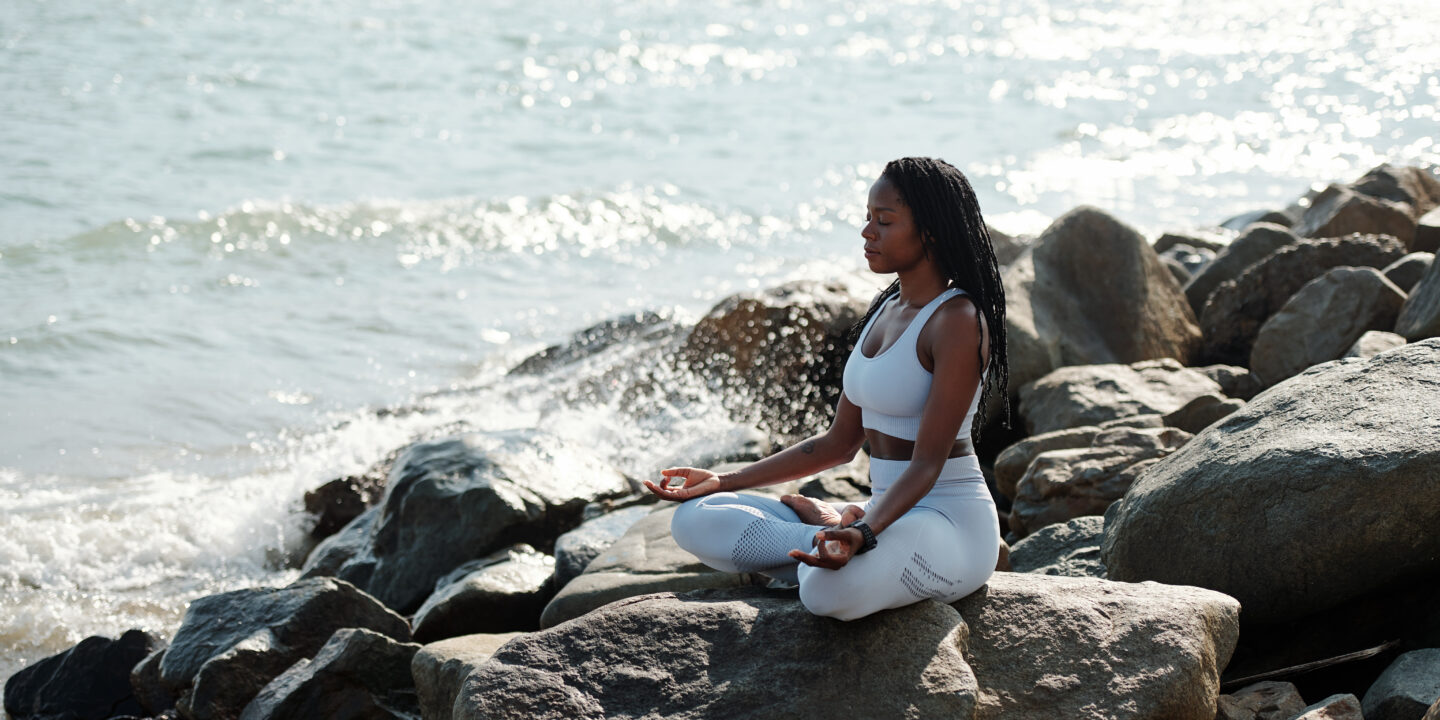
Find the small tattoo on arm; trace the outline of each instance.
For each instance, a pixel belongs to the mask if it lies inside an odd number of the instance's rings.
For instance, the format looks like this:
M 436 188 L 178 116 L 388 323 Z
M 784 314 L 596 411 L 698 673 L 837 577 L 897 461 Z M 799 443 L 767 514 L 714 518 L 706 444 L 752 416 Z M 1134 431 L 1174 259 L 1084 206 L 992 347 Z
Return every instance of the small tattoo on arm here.
M 801 451 L 806 454 L 812 454 L 815 449 L 815 442 L 812 440 L 804 442 L 801 446 Z

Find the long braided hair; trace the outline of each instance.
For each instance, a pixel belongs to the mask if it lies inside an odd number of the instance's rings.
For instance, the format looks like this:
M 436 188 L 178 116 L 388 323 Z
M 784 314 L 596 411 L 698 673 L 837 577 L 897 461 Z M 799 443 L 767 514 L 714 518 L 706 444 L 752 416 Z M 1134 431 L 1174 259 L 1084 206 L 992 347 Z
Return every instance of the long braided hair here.
M 973 188 L 960 170 L 940 158 L 908 157 L 888 162 L 881 176 L 894 184 L 903 202 L 910 209 L 928 257 L 933 258 L 951 286 L 965 291 L 983 314 L 990 336 L 988 358 L 982 358 L 982 367 L 986 369 L 977 416 L 986 418 L 987 399 L 998 398 L 1004 411 L 1004 425 L 1009 428 L 1008 363 L 1006 351 L 1005 298 L 997 260 Z M 851 330 L 850 343 L 857 342 L 864 327 L 887 299 L 900 291 L 898 278 L 877 296 L 864 316 Z M 977 317 L 977 334 L 983 332 Z M 976 423 L 975 432 L 979 433 L 980 423 Z

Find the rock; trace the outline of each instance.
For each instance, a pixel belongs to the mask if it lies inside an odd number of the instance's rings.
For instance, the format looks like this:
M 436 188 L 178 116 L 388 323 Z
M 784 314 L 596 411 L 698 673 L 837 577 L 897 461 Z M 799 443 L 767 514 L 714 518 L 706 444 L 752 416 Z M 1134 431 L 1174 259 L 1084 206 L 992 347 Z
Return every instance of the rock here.
M 1193 435 L 1229 415 L 1244 406 L 1245 401 L 1214 393 L 1210 393 L 1195 398 L 1179 409 L 1162 417 L 1163 426 L 1177 428 Z
M 1301 241 L 1286 247 L 1258 261 L 1237 278 L 1220 284 L 1211 295 L 1201 314 L 1200 324 L 1205 338 L 1205 356 L 1210 363 L 1242 364 L 1249 361 L 1255 337 L 1261 326 L 1307 283 L 1334 267 L 1384 267 L 1405 254 L 1403 245 L 1393 237 L 1352 235 L 1342 238 Z
M 1440 720 L 1440 699 L 1436 699 L 1438 700 L 1433 704 L 1431 706 L 1424 716 L 1423 720 Z
M 1282 248 L 1300 240 L 1284 226 L 1267 223 L 1260 223 L 1249 226 L 1232 242 L 1217 254 L 1215 259 L 1194 275 L 1184 288 L 1187 300 L 1198 319 L 1210 295 L 1224 282 L 1238 278 L 1252 265 Z
M 655 507 L 648 505 L 636 505 L 609 513 L 583 523 L 575 529 L 560 536 L 555 543 L 555 570 L 554 583 L 557 590 L 582 573 L 589 563 L 617 540 L 637 521 L 652 511 Z
M 1184 243 L 1177 243 L 1162 252 L 1158 250 L 1162 259 L 1175 262 L 1185 271 L 1186 282 L 1193 273 L 1197 272 L 1214 259 L 1216 255 L 1216 249 L 1192 246 Z M 1223 244 L 1218 247 L 1223 248 Z M 1182 282 L 1182 287 L 1186 283 Z
M 1162 263 L 1175 280 L 1178 285 L 1182 286 L 1190 280 L 1191 276 L 1191 272 L 1178 260 L 1169 255 L 1163 255 L 1161 258 Z
M 1096 426 L 1080 426 L 1030 436 L 1006 448 L 995 460 L 994 471 L 998 491 L 1007 497 L 1014 499 L 1016 492 L 1016 486 L 1033 460 L 1042 453 L 1054 450 L 1077 448 L 1088 448 L 1096 435 L 1102 430 Z
M 383 477 L 361 476 L 349 476 L 334 480 L 304 494 L 305 511 L 317 516 L 316 524 L 311 530 L 311 537 L 318 539 L 327 538 L 342 529 L 378 500 L 383 490 Z
M 1429 708 L 1440 699 L 1440 648 L 1428 648 L 1404 653 L 1387 668 L 1364 695 L 1362 703 L 1365 720 L 1416 720 L 1423 717 Z
M 1348 349 L 1342 357 L 1347 358 L 1368 358 L 1380 353 L 1405 345 L 1407 341 L 1401 336 L 1390 332 L 1374 331 L 1367 331 Z
M 1217 718 L 1233 718 L 1237 720 L 1290 720 L 1307 706 L 1294 684 L 1287 682 L 1266 681 L 1254 684 L 1241 689 L 1228 696 L 1221 696 Z
M 990 236 L 992 247 L 995 253 L 998 265 L 1002 267 L 1010 264 L 1022 254 L 1027 249 L 1032 246 L 1035 240 L 1034 236 L 1012 236 L 1001 232 L 987 225 L 987 229 Z
M 540 613 L 553 594 L 552 576 L 555 570 L 555 559 L 537 551 L 529 545 L 519 544 L 477 560 L 465 563 L 437 582 L 435 591 L 415 613 L 413 637 L 423 643 L 464 635 L 529 630 L 537 629 Z
M 1159 428 L 1151 430 L 1118 429 L 1101 433 L 1095 437 L 1091 448 L 1056 450 L 1038 454 L 1018 484 L 1008 523 L 1011 531 L 1022 536 L 1051 524 L 1064 522 L 1079 516 L 1103 514 L 1110 504 L 1124 495 L 1140 472 L 1153 461 L 1168 455 L 1191 439 L 1190 433 L 1174 428 Z
M 1049 575 L 1104 578 L 1105 570 L 1099 552 L 1104 522 L 1102 516 L 1079 516 L 1065 522 L 1046 526 L 1018 542 L 1011 550 L 1010 560 L 1013 571 Z
M 1273 224 L 1288 228 L 1298 221 L 1302 208 L 1297 208 L 1293 215 L 1287 212 L 1275 210 L 1256 210 L 1229 218 L 1220 224 L 1221 228 L 1237 231 L 1242 231 L 1255 224 Z
M 954 609 L 932 600 L 848 622 L 812 615 L 796 600 L 794 593 L 753 589 L 652 594 L 613 603 L 578 620 L 511 640 L 468 677 L 455 704 L 454 720 L 532 720 L 615 717 L 772 719 L 780 708 L 785 716 L 798 718 L 871 717 L 972 718 L 976 707 L 976 679 L 963 658 L 968 627 Z
M 1440 471 L 1440 412 L 1440 339 L 1408 345 L 1365 360 L 1343 360 L 1318 366 L 1270 389 L 1145 472 L 1107 516 L 1102 556 L 1111 579 L 1126 581 L 1152 580 L 1211 588 L 1233 596 L 1244 605 L 1247 623 L 1290 621 L 1364 595 L 1403 578 L 1434 576 L 1440 568 L 1440 485 L 1432 481 Z M 1365 529 L 1364 533 L 1336 532 L 1336 508 L 1344 508 L 1344 526 Z
M 352 520 L 338 532 L 327 537 L 310 552 L 301 570 L 301 578 L 335 576 L 345 565 L 363 554 L 368 547 L 374 524 L 380 513 L 379 508 L 371 507 Z M 350 575 L 360 581 L 368 580 L 368 574 L 359 572 L 358 561 L 347 570 Z M 369 558 L 369 565 L 373 570 L 373 558 Z
M 1220 671 L 1226 664 L 1237 640 L 1240 605 L 1230 597 L 1196 588 L 1019 573 L 995 573 L 985 587 L 954 604 L 972 632 L 966 656 L 981 686 L 976 719 L 1053 720 L 1057 718 L 1214 720 Z
M 1440 263 L 1432 263 L 1417 285 L 1413 287 L 1399 313 L 1394 331 L 1411 341 L 1440 336 Z
M 524 359 L 508 372 L 513 375 L 539 375 L 594 356 L 616 345 L 663 339 L 678 332 L 680 328 L 672 317 L 651 311 L 643 311 L 609 319 L 574 333 L 567 341 L 550 346 Z
M 852 461 L 824 471 L 806 480 L 800 482 L 795 492 L 839 506 L 848 503 L 859 503 L 869 499 L 871 487 L 869 477 L 869 456 L 860 451 Z M 777 486 L 783 493 L 785 487 Z
M 1200 372 L 1183 367 L 1169 358 L 1126 365 L 1114 364 L 1067 367 L 1054 371 L 1020 389 L 1020 412 L 1030 433 L 1036 435 L 1063 429 L 1099 424 L 1109 420 L 1147 414 L 1162 414 L 1176 411 L 1196 397 L 1221 390 L 1219 385 Z
M 1232 398 L 1248 401 L 1263 389 L 1247 368 L 1230 365 L 1219 364 L 1200 367 L 1195 369 L 1218 383 L 1221 387 L 1221 392 Z
M 301 659 L 266 685 L 244 709 L 239 720 L 308 720 L 312 718 L 410 718 L 419 710 L 410 671 L 411 661 L 419 648 L 418 644 L 397 642 L 389 637 L 364 628 L 338 630 L 312 659 Z
M 850 348 L 848 334 L 867 308 L 870 295 L 842 281 L 826 282 L 796 281 L 759 293 L 743 293 L 724 299 L 694 326 L 680 353 L 687 366 L 721 390 L 736 417 L 756 421 L 780 435 L 796 438 L 811 434 L 816 427 L 827 427 L 840 392 L 840 375 Z
M 585 504 L 602 498 L 622 496 L 635 489 L 615 469 L 572 450 L 562 439 L 542 432 L 525 430 L 497 433 L 471 433 L 410 446 L 396 462 L 366 546 L 336 572 L 337 577 L 353 582 L 399 612 L 413 612 L 433 590 L 436 580 L 460 565 L 518 541 L 544 547 L 560 534 L 579 524 Z
M 1186 233 L 1178 232 L 1168 232 L 1161 235 L 1152 246 L 1156 253 L 1163 254 L 1177 246 L 1186 246 L 1192 250 L 1204 250 L 1210 253 L 1210 260 L 1217 253 L 1223 250 L 1237 235 L 1233 232 L 1222 228 L 1219 232 L 1213 233 L 1191 232 Z
M 1412 251 L 1419 252 L 1440 253 L 1440 207 L 1428 212 L 1418 220 L 1415 238 L 1410 248 Z
M 1041 234 L 1032 250 L 1011 264 L 1003 274 L 1006 302 L 1010 387 L 1016 389 L 1060 367 L 1110 363 L 1129 363 L 1168 357 L 1187 363 L 1199 348 L 1199 335 L 1194 316 L 1175 281 L 1148 243 L 1137 232 L 1105 213 L 1092 207 L 1079 207 L 1062 216 Z
M 448 719 L 464 680 L 480 665 L 490 658 L 498 648 L 521 633 L 467 635 L 424 645 L 414 656 L 411 663 L 411 671 L 419 703 L 421 716 L 427 720 Z
M 1298 715 L 1290 716 L 1288 720 L 1366 720 L 1362 713 L 1362 706 L 1359 700 L 1352 694 L 1345 693 L 1330 696 L 1319 702 L 1304 708 Z
M 1367 331 L 1392 328 L 1406 295 L 1375 268 L 1336 267 L 1329 270 L 1297 291 L 1281 308 L 1264 323 L 1257 335 L 1250 358 L 1250 369 L 1262 384 L 1268 386 L 1289 378 L 1311 366 L 1339 358 Z
M 1403 205 L 1412 217 L 1421 217 L 1440 204 L 1440 180 L 1434 173 L 1418 167 L 1395 167 L 1388 164 L 1383 164 L 1371 170 L 1350 186 L 1355 191 L 1379 199 Z
M 369 629 L 405 642 L 411 636 L 405 620 L 350 584 L 333 578 L 302 579 L 284 588 L 251 588 L 203 597 L 192 602 L 160 664 L 161 682 L 181 696 L 177 708 L 190 720 L 236 717 L 261 688 L 299 659 L 313 656 L 337 629 L 352 627 Z
M 1393 236 L 1408 248 L 1413 241 L 1416 223 L 1407 206 L 1362 194 L 1340 185 L 1331 185 L 1317 197 L 1312 205 L 1293 229 L 1298 236 L 1309 238 L 1336 238 L 1354 233 Z
M 178 696 L 164 684 L 160 676 L 160 663 L 166 648 L 160 647 L 131 669 L 129 676 L 130 684 L 136 699 L 146 714 L 155 715 L 173 709 Z
M 1433 262 L 1435 255 L 1429 252 L 1411 252 L 1392 263 L 1383 270 L 1384 275 L 1405 293 L 1410 293 L 1415 287 Z
M 667 504 L 638 521 L 612 546 L 592 561 L 583 573 L 561 589 L 545 608 L 540 618 L 540 627 L 547 628 L 587 613 L 610 602 L 649 593 L 669 590 L 679 592 L 709 588 L 728 588 L 769 582 L 760 575 L 724 573 L 713 570 L 679 547 L 671 537 L 670 523 L 677 505 Z
M 131 629 L 115 639 L 98 636 L 89 637 L 66 650 L 23 668 L 6 680 L 3 695 L 4 711 L 17 720 L 105 720 L 115 715 L 145 713 L 130 684 L 131 670 L 164 643 L 143 630 Z

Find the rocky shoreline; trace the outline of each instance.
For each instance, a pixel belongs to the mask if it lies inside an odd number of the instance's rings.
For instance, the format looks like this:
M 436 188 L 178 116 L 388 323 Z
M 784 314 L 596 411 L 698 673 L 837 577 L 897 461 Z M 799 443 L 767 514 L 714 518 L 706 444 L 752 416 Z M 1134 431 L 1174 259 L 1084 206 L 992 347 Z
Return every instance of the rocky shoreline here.
M 319 540 L 293 585 L 228 592 L 195 600 L 171 639 L 132 630 L 115 639 L 92 637 L 7 679 L 3 705 L 13 719 L 115 719 L 773 717 L 1115 718 L 1277 720 L 1440 718 L 1440 302 L 1440 178 L 1434 168 L 1380 166 L 1358 179 L 1200 233 L 1168 234 L 1152 243 L 1102 210 L 1083 206 L 1063 215 L 1037 238 L 996 237 L 1006 288 L 1014 424 L 1008 432 L 991 420 L 977 445 L 1004 517 L 1010 569 L 952 607 L 931 601 L 847 623 L 808 615 L 791 591 L 753 575 L 712 572 L 669 541 L 669 508 L 641 493 L 637 481 L 543 429 L 421 438 L 364 475 L 327 482 L 307 499 Z M 522 362 L 510 372 L 530 376 L 569 367 L 621 404 L 683 402 L 670 378 L 684 375 L 723 395 L 729 413 L 757 428 L 699 464 L 747 461 L 822 425 L 837 395 L 846 331 L 865 309 L 871 289 L 843 279 L 798 283 L 726 299 L 692 328 L 650 312 L 605 322 Z M 853 501 L 867 491 L 864 455 L 854 464 L 768 491 Z M 620 344 L 675 360 L 623 373 L 591 360 Z

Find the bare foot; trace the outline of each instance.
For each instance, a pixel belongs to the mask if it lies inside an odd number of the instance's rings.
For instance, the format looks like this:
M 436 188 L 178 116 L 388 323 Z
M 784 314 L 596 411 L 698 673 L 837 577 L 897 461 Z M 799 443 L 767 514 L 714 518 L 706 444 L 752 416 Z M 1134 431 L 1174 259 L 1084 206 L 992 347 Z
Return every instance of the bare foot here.
M 805 496 L 794 494 L 789 494 L 781 497 L 781 501 L 795 511 L 803 522 L 810 525 L 835 526 L 841 523 L 841 514 L 827 503 Z

